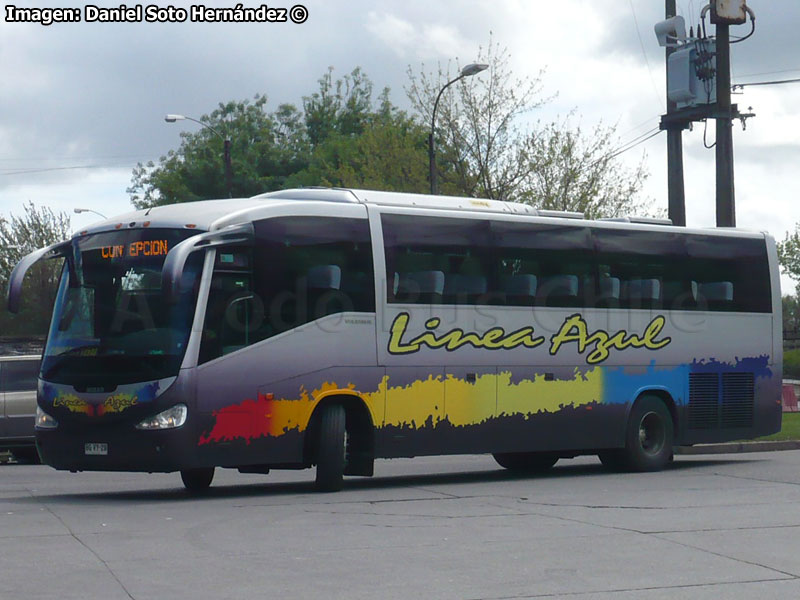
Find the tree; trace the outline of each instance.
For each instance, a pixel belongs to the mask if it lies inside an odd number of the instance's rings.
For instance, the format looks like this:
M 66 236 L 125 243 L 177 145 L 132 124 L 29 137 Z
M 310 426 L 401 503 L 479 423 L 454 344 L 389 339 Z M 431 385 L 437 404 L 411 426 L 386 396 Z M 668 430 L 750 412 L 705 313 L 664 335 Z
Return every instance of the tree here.
M 490 41 L 487 47 L 479 49 L 477 62 L 489 64 L 488 70 L 475 76 L 463 78 L 446 91 L 438 106 L 436 124 L 437 161 L 445 193 L 525 202 L 541 208 L 553 208 L 586 212 L 590 216 L 615 216 L 643 209 L 647 203 L 637 199 L 647 175 L 642 161 L 637 168 L 628 171 L 617 161 L 612 152 L 616 139 L 614 127 L 598 125 L 587 135 L 579 127 L 572 127 L 570 117 L 551 123 L 522 126 L 525 116 L 551 99 L 542 95 L 541 72 L 535 77 L 515 78 L 510 69 L 508 51 Z M 406 92 L 418 116 L 425 122 L 430 123 L 435 100 L 443 86 L 453 78 L 449 71 L 440 67 L 436 75 L 408 70 L 409 84 Z
M 783 241 L 777 243 L 777 249 L 779 262 L 782 272 L 790 277 L 796 282 L 800 282 L 800 223 L 796 224 L 794 233 L 787 233 Z
M 203 115 L 200 120 L 230 139 L 233 177 L 232 192 L 234 196 L 249 196 L 283 187 L 287 177 L 305 167 L 308 159 L 308 147 L 302 118 L 294 106 L 288 104 L 280 105 L 273 114 L 266 111 L 267 96 L 256 95 L 253 101 L 221 103 L 210 115 Z M 127 189 L 133 205 L 138 208 L 205 199 L 226 197 L 223 157 L 223 140 L 209 128 L 201 127 L 196 131 L 180 132 L 181 146 L 160 158 L 158 166 L 151 161 L 146 164 L 139 163 L 133 172 L 131 186 Z
M 5 293 L 12 269 L 25 255 L 39 248 L 45 247 L 68 238 L 70 234 L 70 219 L 66 213 L 55 213 L 48 207 L 37 207 L 29 201 L 24 207 L 25 214 L 21 217 L 17 217 L 12 214 L 9 219 L 0 217 L 0 285 Z M 0 312 L 0 331 L 4 335 L 14 335 L 33 336 L 46 334 L 61 270 L 61 261 L 51 261 L 45 260 L 38 263 L 29 270 L 24 283 L 22 305 L 19 313 L 13 315 L 5 310 Z
M 303 98 L 302 111 L 290 104 L 282 104 L 272 113 L 266 110 L 267 96 L 258 94 L 253 101 L 228 102 L 200 120 L 232 139 L 233 196 L 246 196 L 298 185 L 329 185 L 366 187 L 379 190 L 425 191 L 426 164 L 423 129 L 409 116 L 392 105 L 386 88 L 373 102 L 373 83 L 359 68 L 335 81 L 331 67 L 318 81 L 318 90 Z M 128 193 L 137 208 L 226 196 L 222 155 L 222 140 L 206 127 L 181 134 L 181 145 L 155 163 L 139 164 L 134 170 Z
M 344 136 L 357 136 L 363 132 L 372 114 L 372 83 L 360 68 L 356 68 L 342 79 L 333 81 L 333 67 L 329 67 L 327 73 L 318 80 L 319 90 L 303 98 L 303 104 L 306 129 L 311 146 L 316 147 L 332 135 L 337 134 Z
M 289 180 L 290 185 L 317 185 L 421 193 L 427 192 L 427 155 L 424 129 L 406 114 L 392 106 L 388 99 L 388 91 L 384 90 L 378 111 L 369 113 L 362 124 L 363 131 L 358 135 L 349 135 L 339 132 L 332 133 L 316 147 L 312 154 L 308 168 Z
M 541 72 L 534 78 L 514 78 L 508 66 L 509 53 L 490 42 L 486 49 L 479 48 L 477 62 L 489 64 L 489 71 L 461 79 L 443 94 L 438 105 L 435 125 L 437 156 L 437 165 L 441 174 L 441 189 L 447 193 L 507 200 L 511 198 L 520 182 L 526 176 L 527 134 L 518 123 L 521 116 L 541 106 L 547 100 L 541 97 Z M 409 83 L 406 92 L 415 110 L 424 123 L 431 123 L 434 105 L 441 89 L 454 76 L 440 66 L 436 75 L 421 72 L 417 74 L 409 67 L 407 72 Z
M 598 124 L 588 134 L 584 134 L 580 126 L 572 128 L 569 117 L 560 122 L 549 123 L 529 139 L 527 159 L 529 164 L 528 172 L 518 191 L 518 200 L 545 209 L 582 212 L 589 218 L 642 214 L 648 210 L 649 202 L 637 197 L 647 176 L 644 156 L 633 170 L 624 168 L 614 157 L 615 137 L 615 128 Z
M 800 298 L 796 295 L 783 295 L 782 301 L 783 340 L 791 340 L 796 346 L 800 341 Z

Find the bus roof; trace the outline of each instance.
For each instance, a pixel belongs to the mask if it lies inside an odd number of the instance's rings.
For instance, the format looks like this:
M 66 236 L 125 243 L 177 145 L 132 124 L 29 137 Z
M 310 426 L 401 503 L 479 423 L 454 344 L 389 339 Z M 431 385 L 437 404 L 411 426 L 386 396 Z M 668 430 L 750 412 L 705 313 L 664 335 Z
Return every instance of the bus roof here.
M 670 220 L 664 219 L 626 217 L 590 220 L 584 220 L 584 214 L 575 212 L 543 210 L 521 203 L 486 199 L 377 191 L 346 188 L 327 188 L 310 187 L 276 191 L 245 198 L 216 199 L 160 206 L 133 211 L 95 223 L 76 235 L 143 226 L 191 228 L 207 231 L 222 225 L 249 221 L 252 217 L 261 218 L 264 207 L 270 204 L 289 203 L 300 201 L 374 205 L 475 213 L 494 213 L 554 219 L 581 220 L 587 224 L 624 229 L 647 229 L 660 231 L 672 229 L 682 233 L 696 233 L 730 235 L 764 235 L 755 231 L 732 228 L 692 228 L 672 226 Z

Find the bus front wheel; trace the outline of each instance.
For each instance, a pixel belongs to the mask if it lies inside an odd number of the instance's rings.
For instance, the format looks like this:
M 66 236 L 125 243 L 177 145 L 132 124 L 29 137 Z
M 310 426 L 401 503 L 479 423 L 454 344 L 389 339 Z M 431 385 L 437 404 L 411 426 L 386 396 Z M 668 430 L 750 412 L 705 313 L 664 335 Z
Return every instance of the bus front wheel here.
M 210 486 L 214 476 L 215 469 L 211 467 L 209 468 L 200 468 L 181 470 L 181 477 L 185 487 L 190 493 L 200 493 L 206 491 Z
M 626 431 L 626 445 L 621 454 L 621 458 L 627 470 L 643 472 L 661 470 L 670 462 L 673 452 L 673 440 L 674 430 L 672 418 L 670 412 L 663 401 L 655 396 L 643 396 L 635 404 L 630 415 Z
M 316 490 L 323 492 L 332 492 L 340 490 L 343 485 L 343 477 L 346 464 L 346 414 L 344 406 L 333 404 L 323 407 L 320 415 L 316 465 Z

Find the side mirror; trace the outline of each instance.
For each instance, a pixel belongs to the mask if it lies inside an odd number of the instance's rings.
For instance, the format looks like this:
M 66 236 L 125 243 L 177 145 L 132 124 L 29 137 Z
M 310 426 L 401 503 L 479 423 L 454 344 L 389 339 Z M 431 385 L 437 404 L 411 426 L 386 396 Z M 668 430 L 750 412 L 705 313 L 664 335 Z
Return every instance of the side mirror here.
M 9 311 L 14 314 L 18 313 L 19 309 L 23 283 L 25 275 L 29 268 L 40 260 L 45 259 L 51 259 L 66 256 L 71 244 L 71 240 L 66 240 L 41 249 L 37 250 L 27 255 L 20 260 L 14 268 L 10 276 L 7 292 L 7 306 Z

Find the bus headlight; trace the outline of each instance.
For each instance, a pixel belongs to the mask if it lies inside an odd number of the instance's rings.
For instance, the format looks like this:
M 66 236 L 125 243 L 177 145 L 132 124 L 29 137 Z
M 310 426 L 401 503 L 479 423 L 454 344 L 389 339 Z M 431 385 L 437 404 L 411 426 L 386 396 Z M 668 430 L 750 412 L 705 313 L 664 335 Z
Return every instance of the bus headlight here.
M 188 410 L 186 405 L 182 404 L 178 404 L 152 417 L 147 418 L 139 423 L 136 428 L 142 430 L 161 430 L 181 427 L 186 421 Z
M 54 429 L 58 427 L 58 422 L 53 417 L 46 413 L 37 405 L 36 412 L 35 423 L 35 427 L 39 429 Z

